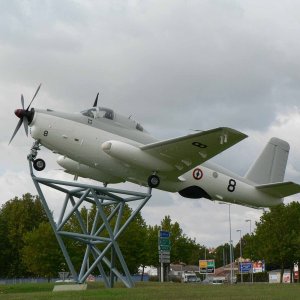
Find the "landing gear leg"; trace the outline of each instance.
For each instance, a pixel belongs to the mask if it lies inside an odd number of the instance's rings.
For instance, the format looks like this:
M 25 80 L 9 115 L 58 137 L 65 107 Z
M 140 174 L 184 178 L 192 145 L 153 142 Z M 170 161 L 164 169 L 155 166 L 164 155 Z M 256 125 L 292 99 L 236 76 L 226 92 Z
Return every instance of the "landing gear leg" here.
M 31 149 L 31 151 L 29 155 L 28 156 L 28 160 L 32 162 L 33 164 L 34 169 L 38 171 L 42 171 L 45 168 L 46 164 L 44 160 L 42 159 L 36 159 L 38 151 L 40 150 L 40 144 L 39 140 L 36 140 L 33 145 Z
M 28 160 L 32 161 L 33 162 L 36 158 L 37 154 L 40 149 L 40 144 L 39 140 L 36 140 L 33 144 L 30 152 L 28 156 Z
M 159 186 L 160 182 L 160 178 L 156 175 L 150 175 L 148 178 L 148 186 L 151 188 L 155 188 Z

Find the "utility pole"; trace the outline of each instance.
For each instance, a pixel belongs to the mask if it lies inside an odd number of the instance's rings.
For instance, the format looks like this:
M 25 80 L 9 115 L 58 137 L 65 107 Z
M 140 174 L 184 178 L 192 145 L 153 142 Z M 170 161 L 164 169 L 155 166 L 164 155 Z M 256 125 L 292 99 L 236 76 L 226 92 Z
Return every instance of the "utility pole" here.
M 239 229 L 240 230 L 235 230 L 240 233 L 240 264 L 242 261 L 242 243 L 241 234 L 241 230 Z M 243 283 L 243 269 L 241 268 L 240 272 L 241 270 L 241 283 Z
M 219 204 L 228 205 L 229 211 L 229 233 L 230 241 L 229 239 L 230 251 L 230 283 L 233 284 L 233 256 L 232 245 L 231 228 L 231 205 L 230 203 L 220 202 L 219 203 Z
M 245 219 L 245 222 L 249 222 L 250 224 L 250 229 L 249 234 L 251 235 L 252 234 L 251 227 L 252 220 L 251 219 L 247 219 L 246 221 Z
M 252 254 L 252 243 L 251 241 L 250 254 L 250 259 L 252 264 L 251 277 L 251 281 L 253 284 L 253 269 Z M 249 222 L 250 226 L 250 232 L 249 230 L 250 237 L 251 239 L 252 231 L 252 227 L 251 229 L 252 221 L 251 219 L 247 219 L 246 221 L 245 219 L 245 222 Z

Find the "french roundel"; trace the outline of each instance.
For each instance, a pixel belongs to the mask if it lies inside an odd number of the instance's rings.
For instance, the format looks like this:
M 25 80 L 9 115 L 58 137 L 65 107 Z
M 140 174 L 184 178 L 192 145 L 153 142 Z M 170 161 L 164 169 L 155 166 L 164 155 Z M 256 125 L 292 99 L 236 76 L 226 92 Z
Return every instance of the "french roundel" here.
M 195 180 L 199 180 L 203 177 L 203 173 L 201 169 L 200 168 L 196 168 L 195 170 L 194 168 L 193 175 L 193 176 Z

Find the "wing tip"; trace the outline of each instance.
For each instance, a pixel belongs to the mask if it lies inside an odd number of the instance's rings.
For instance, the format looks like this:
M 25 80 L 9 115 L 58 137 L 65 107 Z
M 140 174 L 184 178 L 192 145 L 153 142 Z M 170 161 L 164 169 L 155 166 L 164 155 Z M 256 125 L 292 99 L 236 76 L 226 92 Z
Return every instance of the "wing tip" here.
M 243 138 L 247 138 L 248 136 L 248 135 L 240 131 L 230 127 L 220 127 L 220 129 L 223 129 L 225 131 L 234 133 L 234 134 L 242 136 Z

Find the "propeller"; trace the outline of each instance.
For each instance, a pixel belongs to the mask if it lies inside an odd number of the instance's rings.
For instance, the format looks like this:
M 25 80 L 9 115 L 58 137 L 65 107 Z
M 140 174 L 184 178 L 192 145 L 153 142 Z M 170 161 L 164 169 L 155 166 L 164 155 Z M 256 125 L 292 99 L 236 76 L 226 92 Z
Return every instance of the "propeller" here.
M 93 107 L 97 107 L 98 100 L 99 94 L 99 92 L 98 92 L 95 100 L 94 103 Z
M 38 93 L 40 89 L 41 85 L 40 83 L 31 101 L 26 109 L 25 110 L 24 102 L 24 98 L 22 93 L 21 96 L 21 101 L 22 109 L 16 109 L 14 113 L 20 119 L 17 125 L 9 142 L 9 144 L 10 144 L 18 131 L 22 124 L 23 123 L 26 135 L 27 137 L 28 135 L 28 126 L 32 120 L 33 118 L 34 112 L 33 110 L 29 111 L 31 105 Z

